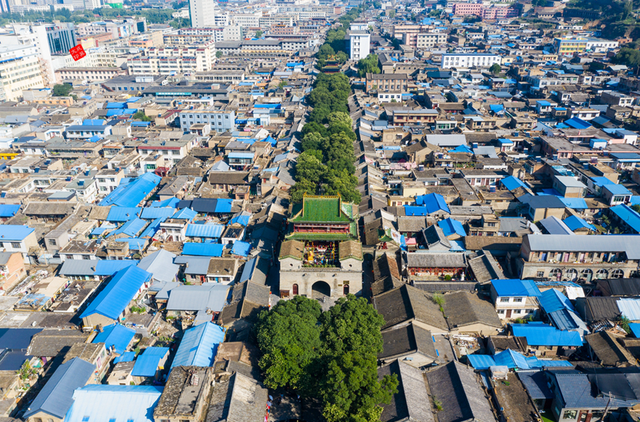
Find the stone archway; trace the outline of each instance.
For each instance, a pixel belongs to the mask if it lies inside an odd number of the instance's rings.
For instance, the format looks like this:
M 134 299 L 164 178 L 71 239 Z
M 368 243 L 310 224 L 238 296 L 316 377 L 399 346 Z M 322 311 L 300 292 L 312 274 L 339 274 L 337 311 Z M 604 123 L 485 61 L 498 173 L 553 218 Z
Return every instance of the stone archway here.
M 320 299 L 331 296 L 331 288 L 329 284 L 323 281 L 316 281 L 312 286 L 312 298 L 316 299 Z

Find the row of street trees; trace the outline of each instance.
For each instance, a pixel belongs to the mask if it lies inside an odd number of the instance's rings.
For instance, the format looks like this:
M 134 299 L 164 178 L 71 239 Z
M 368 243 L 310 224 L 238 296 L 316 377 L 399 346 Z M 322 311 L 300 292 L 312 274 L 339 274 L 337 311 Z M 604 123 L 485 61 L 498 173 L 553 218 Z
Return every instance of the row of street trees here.
M 343 74 L 328 75 L 321 72 L 308 99 L 313 108 L 308 122 L 302 129 L 302 152 L 297 161 L 296 170 L 296 183 L 291 191 L 292 202 L 300 202 L 305 194 L 316 195 L 314 194 L 340 195 L 344 201 L 359 203 L 361 198 L 357 188 L 357 181 L 354 164 L 355 158 L 353 143 L 357 138 L 352 128 L 352 121 L 348 113 L 347 103 L 350 92 L 349 79 Z

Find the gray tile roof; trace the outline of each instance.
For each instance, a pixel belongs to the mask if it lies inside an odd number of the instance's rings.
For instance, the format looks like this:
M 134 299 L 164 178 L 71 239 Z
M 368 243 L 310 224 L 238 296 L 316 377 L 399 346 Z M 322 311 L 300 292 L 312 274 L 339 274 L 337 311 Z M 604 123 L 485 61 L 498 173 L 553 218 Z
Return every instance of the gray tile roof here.
M 455 361 L 431 371 L 426 374 L 431 396 L 443 403 L 443 409 L 437 413 L 439 422 L 452 422 L 462 420 L 473 420 L 487 422 L 494 422 L 495 418 L 485 394 L 480 387 L 477 377 L 473 369 Z

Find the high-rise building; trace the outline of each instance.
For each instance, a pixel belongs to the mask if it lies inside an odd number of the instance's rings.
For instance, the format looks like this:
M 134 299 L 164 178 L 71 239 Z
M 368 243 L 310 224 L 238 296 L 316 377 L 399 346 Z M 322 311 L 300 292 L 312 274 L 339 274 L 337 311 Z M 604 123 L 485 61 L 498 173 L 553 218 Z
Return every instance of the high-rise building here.
M 21 98 L 23 90 L 31 89 L 44 88 L 45 86 L 43 67 L 39 60 L 36 47 L 32 45 L 11 45 L 9 46 L 0 47 L 0 101 L 13 101 Z
M 358 60 L 365 59 L 370 53 L 370 34 L 365 31 L 350 31 L 349 34 L 350 60 Z
M 214 0 L 189 0 L 189 6 L 190 18 L 192 27 L 215 27 L 215 11 Z
M 13 34 L 9 34 L 0 36 L 0 45 L 7 46 L 12 46 L 16 45 L 25 46 L 35 46 L 37 59 L 42 69 L 45 86 L 55 83 L 55 77 L 52 65 L 52 59 L 46 31 L 45 25 L 37 25 L 11 24 Z
M 46 30 L 47 34 L 49 47 L 52 54 L 65 54 L 69 52 L 69 50 L 77 44 L 77 39 L 74 26 L 72 23 L 61 23 L 57 25 L 50 24 L 46 26 Z

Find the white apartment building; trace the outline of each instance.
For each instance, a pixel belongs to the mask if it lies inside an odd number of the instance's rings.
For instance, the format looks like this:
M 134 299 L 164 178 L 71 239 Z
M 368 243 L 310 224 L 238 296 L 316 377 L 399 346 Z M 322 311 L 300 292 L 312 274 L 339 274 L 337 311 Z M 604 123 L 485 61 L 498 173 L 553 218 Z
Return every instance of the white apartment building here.
M 260 18 L 262 17 L 260 13 L 257 12 L 252 14 L 234 14 L 231 18 L 232 24 L 241 26 L 242 27 L 260 27 Z
M 235 111 L 224 111 L 212 109 L 201 109 L 199 110 L 184 110 L 180 112 L 180 126 L 183 131 L 189 130 L 192 125 L 197 124 L 209 124 L 212 130 L 218 132 L 222 132 L 235 129 Z
M 148 48 L 145 56 L 139 56 L 132 59 L 128 62 L 129 68 L 129 74 L 134 75 L 168 75 L 173 72 L 178 73 L 189 74 L 211 70 L 215 57 L 215 42 L 212 41 L 208 43 L 195 46 L 178 46 L 158 48 Z
M 23 90 L 45 87 L 44 70 L 35 46 L 9 46 L 5 47 L 0 47 L 0 101 L 12 101 L 19 100 L 22 96 Z
M 601 39 L 588 39 L 586 43 L 586 50 L 589 50 L 593 52 L 600 53 L 606 52 L 612 49 L 618 48 L 619 42 L 617 41 Z
M 213 0 L 189 0 L 189 9 L 191 22 L 191 26 L 196 28 L 203 27 L 211 27 L 215 26 L 215 8 Z
M 350 60 L 360 60 L 366 58 L 370 53 L 370 34 L 365 31 L 351 31 L 349 34 Z
M 44 72 L 43 76 L 45 80 L 45 85 L 51 84 L 55 81 L 54 70 L 52 66 L 52 57 L 45 25 L 35 25 L 13 24 L 11 27 L 15 35 L 6 35 L 0 36 L 0 45 L 6 46 L 11 45 L 32 45 L 36 47 L 36 53 L 40 59 Z
M 494 64 L 500 64 L 501 60 L 500 56 L 494 54 L 476 53 L 451 53 L 442 55 L 442 68 L 450 68 L 459 67 L 463 68 L 478 67 L 490 67 Z
M 446 43 L 447 39 L 447 34 L 434 32 L 432 33 L 418 33 L 416 37 L 416 48 L 421 49 L 431 48 Z

